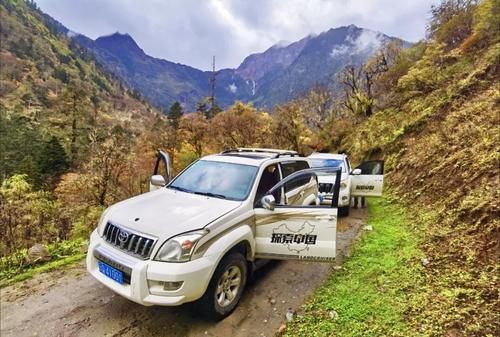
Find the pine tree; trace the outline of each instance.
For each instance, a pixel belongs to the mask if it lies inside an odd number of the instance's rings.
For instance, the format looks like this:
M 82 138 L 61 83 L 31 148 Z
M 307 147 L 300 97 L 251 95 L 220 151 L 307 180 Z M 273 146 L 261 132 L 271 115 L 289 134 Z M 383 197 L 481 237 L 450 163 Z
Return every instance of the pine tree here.
M 172 125 L 175 129 L 178 129 L 180 120 L 183 114 L 182 108 L 179 102 L 176 101 L 170 108 L 168 115 Z
M 196 111 L 202 113 L 206 116 L 208 117 L 208 112 L 209 110 L 207 98 L 205 98 L 197 102 L 196 107 Z
M 58 175 L 66 171 L 69 166 L 67 157 L 63 147 L 59 141 L 55 136 L 52 136 L 50 140 L 46 143 L 42 150 L 40 154 L 39 161 L 39 165 L 41 174 L 46 175 Z

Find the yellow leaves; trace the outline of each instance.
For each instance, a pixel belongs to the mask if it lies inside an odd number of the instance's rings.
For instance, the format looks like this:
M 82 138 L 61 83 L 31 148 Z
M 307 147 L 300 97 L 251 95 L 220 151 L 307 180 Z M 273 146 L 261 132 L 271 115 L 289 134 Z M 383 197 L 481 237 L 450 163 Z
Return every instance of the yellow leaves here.
M 499 39 L 500 27 L 500 4 L 498 0 L 485 0 L 480 2 L 475 11 L 474 16 L 474 32 L 479 35 L 484 35 L 490 37 L 492 37 L 497 40 Z
M 239 147 L 260 147 L 268 141 L 270 134 L 270 119 L 268 115 L 264 115 L 251 105 L 242 103 L 238 101 L 225 111 L 221 112 L 214 117 L 211 122 L 211 133 L 214 137 L 216 145 L 219 149 L 223 149 Z
M 26 174 L 18 174 L 4 180 L 0 188 L 0 193 L 8 198 L 20 198 L 24 195 L 28 193 L 32 192 L 32 186 L 28 183 Z
M 181 119 L 180 124 L 180 129 L 182 130 L 183 136 L 185 141 L 192 146 L 193 150 L 198 157 L 201 157 L 204 151 L 206 140 L 208 136 L 209 127 L 209 123 L 207 119 L 204 114 L 200 112 L 196 112 L 185 116 Z
M 65 203 L 74 205 L 85 200 L 82 199 L 81 187 L 82 189 L 81 183 L 82 179 L 81 174 L 75 173 L 69 173 L 62 175 L 58 184 L 55 189 L 55 194 L 56 198 Z

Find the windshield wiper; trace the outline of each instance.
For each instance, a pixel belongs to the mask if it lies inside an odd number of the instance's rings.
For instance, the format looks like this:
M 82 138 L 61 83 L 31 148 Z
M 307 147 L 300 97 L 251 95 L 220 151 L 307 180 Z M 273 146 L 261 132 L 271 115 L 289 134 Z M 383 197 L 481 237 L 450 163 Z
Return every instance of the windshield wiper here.
M 168 186 L 168 188 L 174 189 L 180 191 L 188 193 L 193 193 L 193 191 L 180 187 L 176 186 Z
M 207 196 L 212 197 L 224 199 L 228 199 L 227 198 L 225 195 L 219 194 L 208 192 L 201 192 L 195 191 L 197 192 L 192 192 L 195 194 Z

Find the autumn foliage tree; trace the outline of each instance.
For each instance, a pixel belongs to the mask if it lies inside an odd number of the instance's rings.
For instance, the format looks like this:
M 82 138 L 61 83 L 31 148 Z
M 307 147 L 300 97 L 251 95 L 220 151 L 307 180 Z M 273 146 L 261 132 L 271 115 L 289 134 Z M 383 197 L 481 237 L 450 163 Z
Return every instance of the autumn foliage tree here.
M 428 36 L 438 42 L 444 43 L 449 50 L 459 46 L 463 40 L 470 36 L 473 30 L 474 11 L 478 3 L 476 0 L 445 0 L 431 7 L 431 18 L 428 24 Z
M 214 117 L 211 122 L 211 134 L 213 135 L 217 148 L 221 149 L 225 149 L 241 147 L 256 147 L 263 146 L 271 143 L 271 137 L 270 128 L 271 120 L 268 114 L 264 112 L 260 112 L 251 105 L 237 102 L 225 111 L 221 112 Z
M 207 143 L 209 128 L 209 123 L 204 113 L 202 112 L 197 112 L 189 115 L 182 119 L 181 122 L 180 127 L 183 132 L 183 136 L 184 140 L 192 149 L 195 154 L 198 158 L 202 156 Z
M 280 148 L 289 149 L 301 152 L 305 149 L 307 142 L 311 132 L 306 126 L 304 120 L 302 107 L 299 101 L 292 101 L 283 105 L 276 106 L 273 112 L 273 119 L 272 132 L 274 139 L 274 144 Z

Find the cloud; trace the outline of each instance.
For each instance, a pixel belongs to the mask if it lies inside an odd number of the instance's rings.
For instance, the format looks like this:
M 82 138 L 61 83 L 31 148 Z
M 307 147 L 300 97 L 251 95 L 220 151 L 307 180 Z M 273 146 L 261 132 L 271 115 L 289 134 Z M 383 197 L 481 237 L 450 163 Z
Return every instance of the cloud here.
M 233 83 L 229 85 L 228 88 L 229 91 L 234 94 L 235 93 L 237 92 L 237 86 Z
M 371 53 L 379 49 L 382 45 L 383 41 L 383 37 L 380 33 L 373 31 L 369 30 L 365 30 L 360 35 L 353 43 L 356 53 Z
M 334 46 L 330 54 L 330 56 L 334 58 L 340 56 L 346 55 L 350 53 L 350 47 L 351 47 L 350 43 L 345 44 Z
M 371 54 L 382 47 L 384 40 L 384 36 L 378 32 L 370 30 L 364 30 L 359 36 L 353 39 L 350 35 L 343 44 L 334 46 L 330 52 L 330 56 L 334 58 L 343 56 L 363 53 L 366 54 Z
M 95 38 L 118 31 L 129 33 L 146 53 L 158 57 L 208 70 L 211 66 L 212 54 L 217 56 L 217 68 L 236 67 L 249 54 L 263 51 L 282 40 L 296 41 L 310 34 L 318 34 L 331 28 L 353 24 L 411 41 L 415 41 L 424 37 L 425 25 L 431 5 L 440 0 L 426 0 L 407 2 L 391 0 L 255 0 L 146 0 L 142 1 L 130 0 L 35 0 L 41 9 L 54 17 L 73 31 Z

